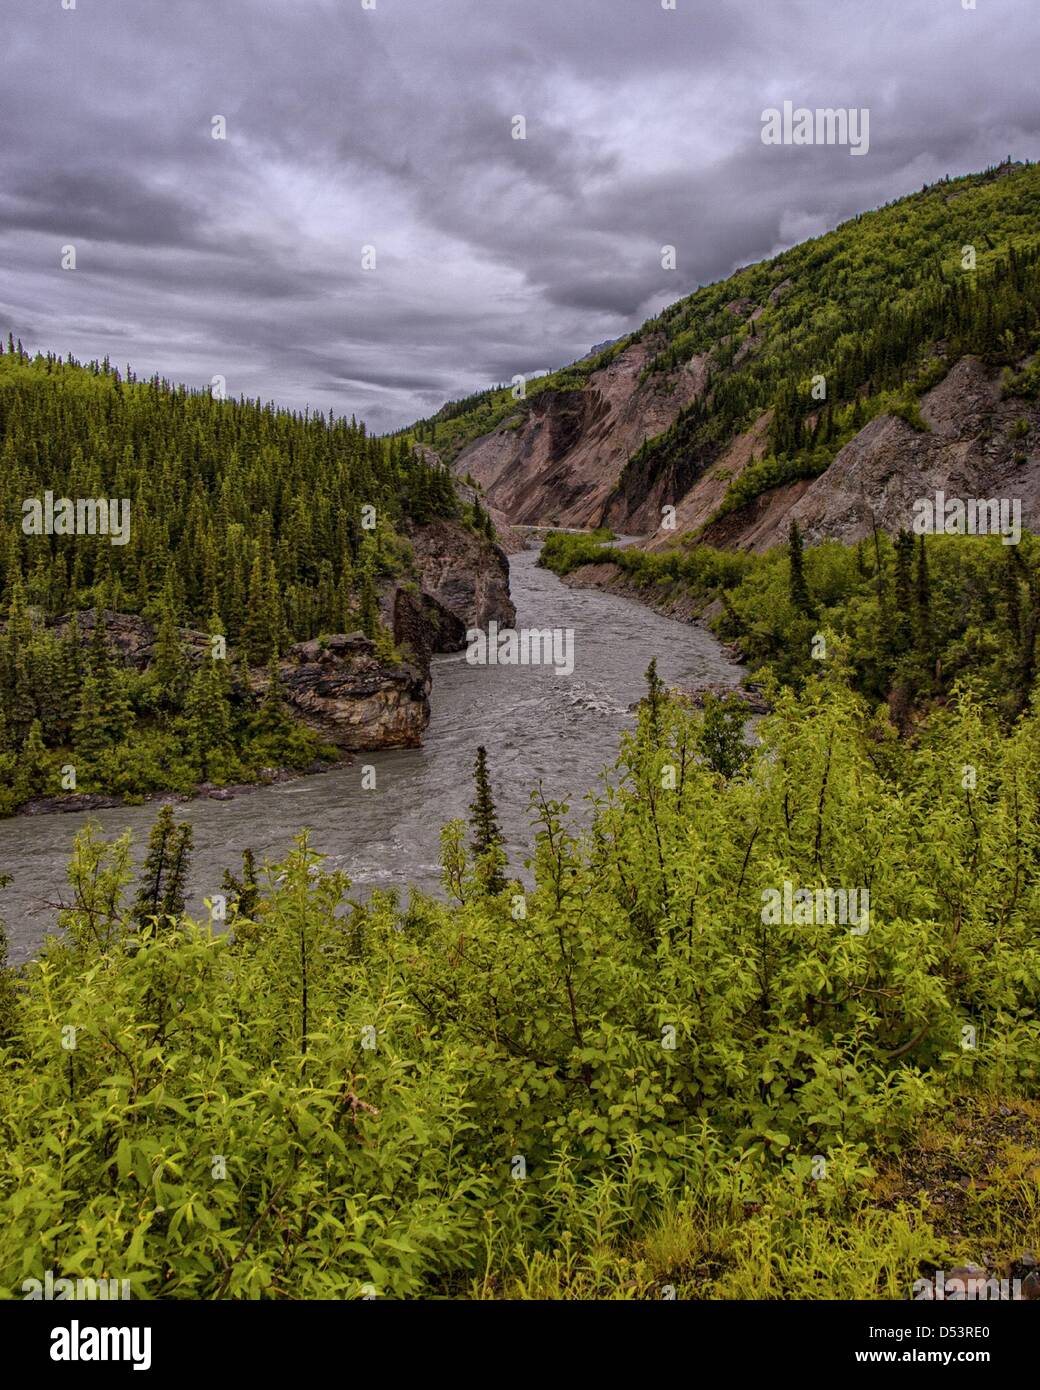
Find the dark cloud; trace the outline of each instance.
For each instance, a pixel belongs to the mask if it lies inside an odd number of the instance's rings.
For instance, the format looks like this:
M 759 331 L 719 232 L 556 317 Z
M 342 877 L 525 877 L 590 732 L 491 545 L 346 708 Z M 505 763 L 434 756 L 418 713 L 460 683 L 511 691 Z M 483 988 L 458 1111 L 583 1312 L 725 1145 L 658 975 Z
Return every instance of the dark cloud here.
M 121 245 L 168 247 L 202 247 L 201 224 L 205 210 L 189 190 L 153 189 L 129 172 L 117 168 L 48 170 L 38 166 L 11 176 L 7 192 L 0 196 L 0 226 L 63 238 L 73 230 L 79 239 Z
M 1033 60 L 1040 31 L 1035 0 L 982 0 L 969 12 L 956 0 L 713 0 L 677 0 L 674 12 L 651 0 L 384 0 L 369 12 L 356 0 L 165 0 L 80 0 L 76 11 L 14 3 L 5 8 L 5 80 L 0 91 L 0 323 L 32 346 L 116 359 L 198 385 L 223 374 L 231 392 L 362 416 L 382 430 L 492 382 L 561 364 L 624 332 L 669 299 L 941 176 L 1040 152 Z M 789 99 L 800 105 L 870 108 L 870 153 L 860 159 L 839 148 L 766 148 L 760 140 L 761 110 Z M 61 246 L 77 246 L 77 271 L 60 270 Z M 676 246 L 677 271 L 661 270 L 661 246 Z M 228 140 L 212 140 L 212 118 L 226 118 Z M 362 247 L 376 247 L 377 269 L 362 270 Z M 512 139 L 512 119 L 526 118 L 527 140 Z

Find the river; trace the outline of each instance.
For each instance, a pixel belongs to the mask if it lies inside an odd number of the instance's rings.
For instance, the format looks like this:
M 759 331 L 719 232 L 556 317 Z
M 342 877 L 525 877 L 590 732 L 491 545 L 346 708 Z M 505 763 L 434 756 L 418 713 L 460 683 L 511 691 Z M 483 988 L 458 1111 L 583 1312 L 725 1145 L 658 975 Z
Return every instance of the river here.
M 421 749 L 359 754 L 355 763 L 330 772 L 255 790 L 227 802 L 201 799 L 177 805 L 176 815 L 194 825 L 191 913 L 203 917 L 202 899 L 220 891 L 224 867 L 239 868 L 241 849 L 251 845 L 260 861 L 282 857 L 300 828 L 310 828 L 314 847 L 328 855 L 329 866 L 347 871 L 359 893 L 393 885 L 438 888 L 439 827 L 448 819 L 465 816 L 472 796 L 472 765 L 478 744 L 487 746 L 494 794 L 512 868 L 519 870 L 530 848 L 529 794 L 540 779 L 548 796 L 567 799 L 574 808 L 615 758 L 620 734 L 635 723 L 627 708 L 643 693 L 645 668 L 656 655 L 660 676 L 669 683 L 736 682 L 740 674 L 708 632 L 657 615 L 635 601 L 590 590 L 571 589 L 536 564 L 536 549 L 511 556 L 511 588 L 519 627 L 573 629 L 574 671 L 566 676 L 547 666 L 471 666 L 462 653 L 434 658 L 431 722 Z M 158 807 L 155 802 L 141 806 L 0 820 L 0 868 L 14 878 L 0 896 L 0 912 L 8 926 L 12 964 L 28 959 L 55 921 L 54 903 L 68 897 L 65 871 L 75 833 L 91 819 L 111 838 L 131 827 L 139 860 Z M 362 765 L 376 768 L 376 788 L 362 791 Z

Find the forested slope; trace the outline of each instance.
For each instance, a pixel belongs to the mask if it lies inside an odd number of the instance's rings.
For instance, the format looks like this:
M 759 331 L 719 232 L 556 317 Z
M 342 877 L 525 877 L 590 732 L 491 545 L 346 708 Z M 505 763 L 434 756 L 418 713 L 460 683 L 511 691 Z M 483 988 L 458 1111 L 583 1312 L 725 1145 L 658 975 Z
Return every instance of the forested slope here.
M 450 476 L 399 441 L 375 440 L 357 421 L 296 414 L 254 401 L 227 401 L 157 379 L 141 382 L 103 362 L 85 366 L 49 355 L 31 359 L 10 340 L 0 359 L 0 610 L 0 810 L 8 811 L 35 794 L 82 790 L 136 794 L 160 788 L 187 790 L 196 782 L 251 780 L 264 768 L 309 766 L 322 751 L 316 734 L 289 718 L 277 681 L 252 677 L 250 667 L 274 671 L 291 646 L 323 634 L 361 632 L 375 647 L 358 647 L 368 687 L 380 680 L 414 710 L 405 736 L 413 740 L 427 708 L 422 675 L 401 668 L 390 614 L 380 614 L 380 594 L 397 579 L 413 583 L 417 573 L 406 531 L 437 520 L 454 522 L 483 536 L 491 527 L 484 512 L 461 504 Z M 85 534 L 73 515 L 59 521 L 62 499 L 116 503 L 125 534 Z M 97 531 L 97 512 L 81 519 Z

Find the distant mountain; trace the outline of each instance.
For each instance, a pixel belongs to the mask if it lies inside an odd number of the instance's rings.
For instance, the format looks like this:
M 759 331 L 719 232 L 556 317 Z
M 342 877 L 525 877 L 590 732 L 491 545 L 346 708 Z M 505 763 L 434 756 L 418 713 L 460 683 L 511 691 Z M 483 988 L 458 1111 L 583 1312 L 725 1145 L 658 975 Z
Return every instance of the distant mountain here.
M 447 407 L 415 430 L 461 475 L 472 475 L 493 507 L 517 523 L 599 525 L 655 535 L 651 545 L 671 544 L 686 531 L 725 546 L 764 548 L 783 538 L 794 515 L 810 540 L 830 534 L 854 539 L 872 528 L 904 525 L 911 499 L 941 489 L 960 496 L 992 496 L 996 489 L 1022 498 L 1024 523 L 1040 523 L 1040 371 L 1030 363 L 1040 340 L 1040 167 L 1010 163 L 923 189 L 682 299 L 629 336 L 599 347 L 581 361 L 529 384 L 524 400 L 502 386 Z M 665 506 L 675 507 L 676 530 L 659 530 Z
M 597 356 L 608 348 L 623 340 L 619 337 L 614 339 L 604 341 L 593 346 L 582 360 L 587 360 Z

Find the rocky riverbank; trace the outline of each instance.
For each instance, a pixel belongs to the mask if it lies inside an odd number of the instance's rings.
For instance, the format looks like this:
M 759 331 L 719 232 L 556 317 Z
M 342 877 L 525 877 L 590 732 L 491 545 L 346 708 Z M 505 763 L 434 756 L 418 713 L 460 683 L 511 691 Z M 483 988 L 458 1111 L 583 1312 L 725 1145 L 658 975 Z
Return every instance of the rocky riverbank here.
M 274 785 L 293 781 L 333 770 L 353 761 L 352 755 L 345 754 L 336 760 L 319 760 L 299 769 L 279 768 L 263 769 L 255 782 L 223 786 L 202 782 L 188 792 L 165 790 L 143 794 L 129 802 L 125 798 L 101 793 L 69 793 L 61 795 L 33 797 L 19 807 L 16 814 L 22 816 L 83 813 L 117 808 L 131 804 L 147 805 L 152 803 L 172 801 L 182 803 L 205 799 L 220 801 L 230 801 Z
M 679 583 L 670 584 L 665 582 L 646 587 L 642 586 L 619 566 L 608 561 L 580 566 L 561 578 L 564 584 L 573 589 L 591 589 L 635 600 L 662 616 L 685 624 L 696 624 L 710 629 L 710 623 L 722 609 L 716 603 L 704 604 Z M 722 643 L 724 650 L 732 661 L 739 663 L 742 658 L 737 648 Z
M 562 582 L 573 589 L 594 589 L 607 593 L 636 600 L 663 616 L 683 623 L 692 623 L 704 620 L 704 613 L 692 595 L 678 587 L 671 589 L 659 584 L 651 588 L 643 588 L 619 566 L 609 561 L 581 566 L 562 577 Z

